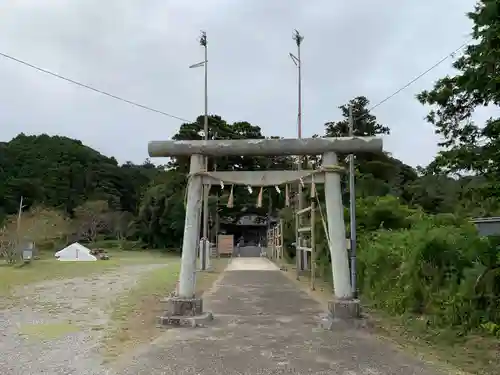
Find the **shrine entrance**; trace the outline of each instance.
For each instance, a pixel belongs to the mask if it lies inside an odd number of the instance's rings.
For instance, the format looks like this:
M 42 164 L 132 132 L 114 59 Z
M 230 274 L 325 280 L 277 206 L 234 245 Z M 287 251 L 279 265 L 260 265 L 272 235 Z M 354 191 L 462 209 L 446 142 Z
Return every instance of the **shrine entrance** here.
M 201 298 L 195 298 L 196 262 L 201 220 L 202 189 L 204 184 L 220 184 L 239 185 L 259 187 L 276 186 L 300 182 L 302 184 L 325 184 L 325 191 L 327 236 L 332 263 L 334 298 L 332 310 L 354 311 L 350 305 L 358 306 L 359 302 L 354 300 L 350 283 L 349 263 L 345 237 L 344 210 L 341 193 L 340 174 L 344 171 L 338 164 L 337 153 L 381 152 L 382 148 L 382 140 L 374 137 L 342 137 L 334 138 L 282 139 L 215 140 L 201 141 L 156 141 L 149 143 L 148 151 L 151 157 L 163 157 L 190 156 L 190 168 L 187 191 L 186 213 L 178 295 L 171 299 L 171 312 L 174 316 L 189 314 L 202 314 Z M 320 169 L 312 170 L 260 171 L 204 171 L 204 156 L 219 157 L 235 155 L 244 156 L 271 156 L 322 155 L 322 165 Z M 307 248 L 302 243 L 298 243 L 298 247 Z M 302 232 L 311 229 L 302 227 Z

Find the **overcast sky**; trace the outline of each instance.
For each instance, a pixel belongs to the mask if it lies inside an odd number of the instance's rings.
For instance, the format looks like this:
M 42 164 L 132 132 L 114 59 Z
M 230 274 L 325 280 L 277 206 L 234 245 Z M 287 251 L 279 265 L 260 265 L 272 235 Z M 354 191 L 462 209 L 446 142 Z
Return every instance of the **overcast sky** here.
M 302 49 L 303 73 L 303 137 L 324 132 L 324 122 L 340 120 L 339 106 L 355 96 L 366 95 L 373 105 L 388 96 L 424 70 L 468 40 L 472 25 L 464 13 L 473 9 L 475 0 L 366 1 L 283 0 L 5 0 L 0 2 L 0 51 L 44 68 L 115 94 L 190 120 L 203 112 L 203 69 L 188 69 L 189 65 L 203 60 L 203 51 L 196 41 L 200 30 L 206 30 L 209 44 L 209 112 L 220 115 L 229 122 L 246 121 L 260 126 L 265 134 L 292 137 L 296 136 L 296 69 L 287 54 L 296 50 L 291 34 L 295 27 L 305 36 Z M 0 57 L 0 139 L 9 140 L 19 133 L 63 135 L 75 138 L 120 161 L 142 162 L 147 156 L 147 141 L 169 139 L 181 125 L 180 121 L 140 109 L 46 75 L 12 61 Z M 416 101 L 415 94 L 432 86 L 433 81 L 452 71 L 450 59 L 374 111 L 380 121 L 391 128 L 392 134 L 385 141 L 385 149 L 410 165 L 426 165 L 438 150 L 433 128 L 423 119 L 428 110 Z

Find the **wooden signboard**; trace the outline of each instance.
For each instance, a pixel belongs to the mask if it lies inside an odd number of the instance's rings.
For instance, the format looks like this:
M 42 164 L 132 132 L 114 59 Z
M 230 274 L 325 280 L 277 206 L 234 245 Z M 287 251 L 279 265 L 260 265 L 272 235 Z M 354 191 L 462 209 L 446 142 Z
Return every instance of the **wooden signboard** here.
M 219 256 L 223 255 L 228 256 L 232 256 L 234 247 L 234 236 L 232 235 L 225 235 L 219 234 L 217 243 L 218 251 Z

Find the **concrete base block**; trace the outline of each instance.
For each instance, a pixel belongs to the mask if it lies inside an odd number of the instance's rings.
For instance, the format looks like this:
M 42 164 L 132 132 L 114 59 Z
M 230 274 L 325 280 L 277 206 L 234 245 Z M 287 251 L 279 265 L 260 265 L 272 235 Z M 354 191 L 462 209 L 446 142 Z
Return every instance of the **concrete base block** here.
M 165 316 L 192 316 L 201 315 L 203 311 L 203 300 L 200 298 L 185 298 L 176 296 L 172 296 L 163 300 L 162 303 L 164 306 Z
M 176 296 L 172 296 L 162 301 L 165 306 L 164 313 L 158 320 L 159 324 L 163 326 L 167 325 L 174 326 L 202 327 L 213 319 L 212 313 L 203 311 L 203 300 L 200 298 L 185 298 Z
M 361 315 L 360 300 L 356 299 L 337 299 L 328 302 L 328 310 L 333 319 L 347 320 L 358 319 L 362 316 Z

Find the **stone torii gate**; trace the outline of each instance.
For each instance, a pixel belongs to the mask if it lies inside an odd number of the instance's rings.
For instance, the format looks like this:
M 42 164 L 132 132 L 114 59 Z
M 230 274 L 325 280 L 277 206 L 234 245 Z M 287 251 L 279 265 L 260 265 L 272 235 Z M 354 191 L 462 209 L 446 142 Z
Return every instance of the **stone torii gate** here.
M 345 229 L 340 179 L 341 168 L 339 167 L 336 153 L 344 154 L 382 151 L 382 139 L 373 137 L 341 137 L 337 138 L 279 139 L 213 140 L 179 141 L 153 141 L 148 144 L 149 157 L 167 157 L 190 156 L 190 169 L 187 190 L 187 200 L 178 295 L 168 299 L 166 317 L 162 318 L 163 323 L 184 323 L 187 318 L 193 324 L 197 317 L 205 319 L 211 313 L 203 313 L 202 300 L 195 297 L 196 262 L 201 220 L 202 188 L 204 184 L 216 184 L 223 183 L 256 186 L 272 186 L 286 184 L 301 180 L 305 184 L 309 184 L 314 180 L 315 184 L 324 183 L 328 226 L 329 245 L 332 263 L 332 272 L 334 288 L 334 299 L 330 305 L 330 312 L 334 317 L 345 318 L 359 313 L 359 302 L 353 299 L 350 281 L 348 254 L 346 248 Z M 204 170 L 203 156 L 219 157 L 226 156 L 274 156 L 315 155 L 322 154 L 323 158 L 322 168 L 318 170 L 258 171 L 225 171 L 209 172 Z

